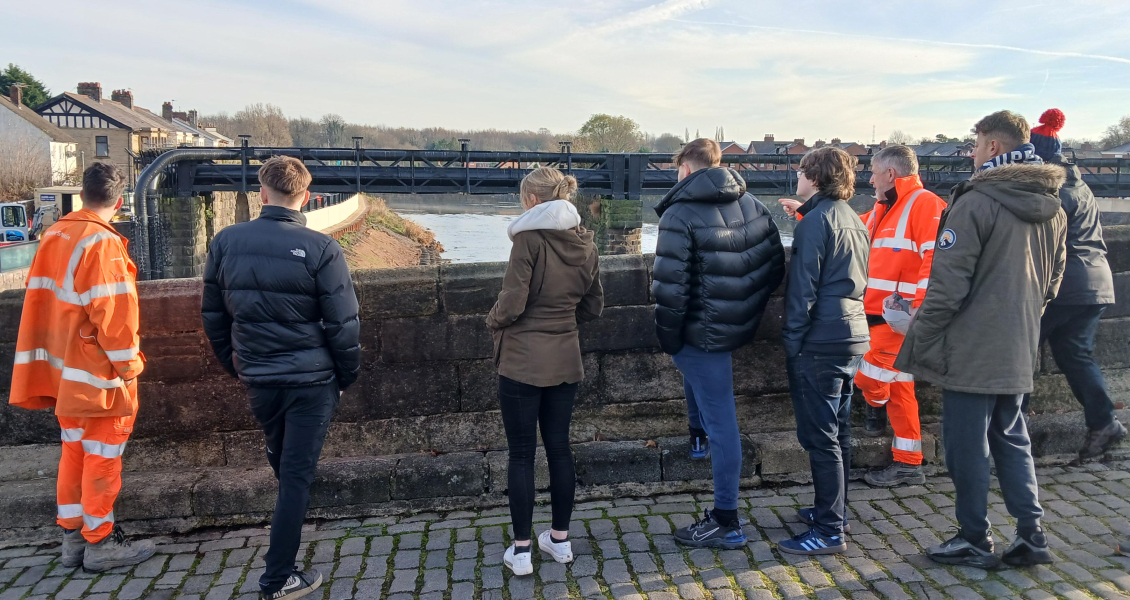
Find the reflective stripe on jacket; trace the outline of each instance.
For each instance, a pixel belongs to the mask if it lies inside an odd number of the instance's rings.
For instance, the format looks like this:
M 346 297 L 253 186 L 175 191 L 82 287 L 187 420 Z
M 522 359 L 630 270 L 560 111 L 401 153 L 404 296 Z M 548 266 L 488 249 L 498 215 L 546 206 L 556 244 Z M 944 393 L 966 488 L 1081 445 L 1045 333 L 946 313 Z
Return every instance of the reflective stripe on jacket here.
M 139 351 L 139 316 L 135 266 L 128 256 L 125 238 L 94 213 L 83 209 L 62 218 L 44 233 L 30 269 L 15 354 L 10 397 L 10 404 L 31 409 L 54 407 L 56 415 L 74 417 L 127 416 L 137 413 L 136 389 L 131 382 L 144 370 L 144 358 Z
M 940 217 L 946 205 L 936 194 L 924 189 L 920 177 L 916 174 L 894 180 L 897 199 L 890 207 L 879 201 L 871 211 L 860 216 L 870 231 L 871 244 L 867 290 L 864 301 L 866 314 L 883 315 L 883 301 L 896 291 L 916 308 L 923 301 L 929 281 L 929 276 Z

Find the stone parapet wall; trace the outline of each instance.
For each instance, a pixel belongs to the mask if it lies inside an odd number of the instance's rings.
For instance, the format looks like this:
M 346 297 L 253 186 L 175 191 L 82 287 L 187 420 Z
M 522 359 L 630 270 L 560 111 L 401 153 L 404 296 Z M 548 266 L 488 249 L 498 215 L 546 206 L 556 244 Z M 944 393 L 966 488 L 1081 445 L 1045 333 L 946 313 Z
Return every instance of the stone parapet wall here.
M 452 496 L 480 498 L 474 502 L 496 502 L 503 498 L 506 442 L 497 406 L 497 379 L 485 317 L 500 290 L 505 263 L 433 265 L 353 273 L 361 308 L 363 367 L 360 380 L 342 397 L 323 452 L 327 460 L 345 470 L 388 466 L 343 487 L 378 478 L 381 492 L 372 497 L 352 495 L 334 510 L 346 514 L 354 504 L 371 514 L 381 502 Z M 583 486 L 626 485 L 665 490 L 707 477 L 701 467 L 685 461 L 686 416 L 680 375 L 654 338 L 653 303 L 650 293 L 651 255 L 602 257 L 600 262 L 607 304 L 603 318 L 580 328 L 586 378 L 580 386 L 572 433 L 577 446 L 578 477 Z M 229 486 L 231 493 L 259 504 L 258 486 L 270 487 L 262 452 L 262 435 L 251 416 L 242 386 L 219 368 L 203 334 L 199 315 L 200 279 L 141 282 L 143 348 L 149 362 L 140 383 L 141 409 L 126 461 L 127 472 L 197 474 L 193 486 Z M 751 485 L 764 480 L 803 479 L 808 461 L 798 445 L 779 338 L 783 311 L 778 289 L 754 342 L 733 353 L 739 422 L 748 446 L 744 474 Z M 59 427 L 49 411 L 27 411 L 0 404 L 0 483 L 0 500 L 14 493 L 3 486 L 27 486 L 53 474 L 58 456 Z M 1035 453 L 1046 458 L 1073 452 L 1083 436 L 1083 417 L 1064 379 L 1045 354 L 1033 401 L 1032 429 Z M 1130 392 L 1130 300 L 1110 308 L 1098 329 L 1096 354 L 1115 398 L 1123 402 Z M 9 378 L 22 304 L 22 291 L 0 292 L 0 378 Z M 1130 299 L 1130 227 L 1110 227 L 1106 235 L 1120 299 Z M 928 460 L 934 461 L 939 419 L 939 391 L 919 384 Z M 862 440 L 855 466 L 879 465 L 889 460 L 888 440 Z M 217 514 L 199 506 L 192 509 L 193 524 L 207 523 Z M 459 482 L 449 491 L 436 477 L 456 472 Z

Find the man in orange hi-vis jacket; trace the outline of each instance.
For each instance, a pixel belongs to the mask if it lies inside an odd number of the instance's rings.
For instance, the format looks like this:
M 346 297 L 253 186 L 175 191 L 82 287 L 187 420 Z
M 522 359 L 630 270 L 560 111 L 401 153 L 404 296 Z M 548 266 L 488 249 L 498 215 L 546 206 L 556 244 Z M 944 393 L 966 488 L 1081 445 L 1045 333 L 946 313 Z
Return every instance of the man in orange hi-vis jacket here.
M 119 169 L 107 163 L 96 163 L 84 171 L 82 190 L 83 209 L 66 215 L 44 232 L 30 270 L 15 354 L 9 403 L 28 409 L 54 408 L 61 427 L 62 451 L 57 484 L 57 523 L 63 528 L 62 565 L 69 567 L 83 566 L 92 572 L 139 563 L 154 555 L 153 542 L 129 542 L 115 522 L 113 508 L 121 486 L 122 455 L 138 409 L 137 380 L 145 365 L 139 350 L 139 312 L 135 268 L 127 253 L 125 240 L 108 222 L 120 208 L 126 181 Z
M 914 151 L 906 146 L 891 145 L 876 153 L 872 160 L 872 183 L 876 191 L 877 202 L 873 210 L 861 216 L 870 231 L 871 243 L 868 286 L 864 303 L 871 334 L 871 350 L 864 357 L 855 381 L 866 401 L 865 435 L 876 437 L 884 433 L 883 411 L 884 407 L 893 431 L 892 446 L 893 464 L 884 470 L 866 473 L 865 482 L 877 486 L 924 483 L 921 429 L 913 376 L 895 370 L 893 364 L 900 350 L 911 317 L 925 297 L 940 217 L 945 207 L 944 201 L 935 194 L 924 189 L 918 174 L 918 162 Z

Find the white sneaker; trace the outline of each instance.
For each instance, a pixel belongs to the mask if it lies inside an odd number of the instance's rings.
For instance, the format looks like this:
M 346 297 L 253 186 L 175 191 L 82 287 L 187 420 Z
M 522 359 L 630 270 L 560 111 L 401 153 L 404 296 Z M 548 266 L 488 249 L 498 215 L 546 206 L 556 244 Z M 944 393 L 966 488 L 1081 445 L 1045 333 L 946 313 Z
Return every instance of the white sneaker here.
M 516 575 L 521 576 L 533 574 L 532 557 L 532 552 L 515 553 L 515 547 L 512 545 L 506 549 L 503 558 L 504 564 Z
M 567 540 L 558 544 L 552 540 L 550 530 L 544 530 L 538 537 L 538 543 L 540 550 L 550 555 L 556 562 L 564 564 L 572 562 L 574 558 L 571 548 L 571 542 Z

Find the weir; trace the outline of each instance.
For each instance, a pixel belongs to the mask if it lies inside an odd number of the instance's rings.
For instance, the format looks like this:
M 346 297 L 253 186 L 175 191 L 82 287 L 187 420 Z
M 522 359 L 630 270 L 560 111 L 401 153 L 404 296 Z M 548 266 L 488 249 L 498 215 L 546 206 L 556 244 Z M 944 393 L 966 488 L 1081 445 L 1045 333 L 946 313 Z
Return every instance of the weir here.
M 485 317 L 501 286 L 504 262 L 357 271 L 353 275 L 361 306 L 363 361 L 361 379 L 342 397 L 326 445 L 311 503 L 311 517 L 376 515 L 402 511 L 505 504 L 507 451 L 497 404 L 497 379 Z M 123 494 L 115 513 L 135 531 L 182 531 L 209 525 L 267 522 L 274 503 L 276 485 L 265 459 L 262 435 L 250 413 L 243 387 L 217 365 L 201 329 L 199 278 L 141 282 L 142 350 L 148 358 L 147 372 L 140 378 L 141 407 L 135 433 L 126 452 Z M 709 465 L 687 459 L 685 405 L 681 380 L 670 358 L 660 352 L 653 331 L 653 300 L 650 295 L 652 255 L 604 256 L 600 265 L 608 304 L 603 318 L 580 328 L 586 378 L 580 389 L 573 430 L 580 498 L 711 489 Z M 782 304 L 778 289 L 755 341 L 734 353 L 735 387 L 744 446 L 743 482 L 746 487 L 807 480 L 808 458 L 797 442 L 780 341 Z M 54 537 L 55 475 L 60 450 L 58 424 L 50 412 L 17 409 L 0 405 L 0 538 L 14 540 Z M 1044 349 L 1030 419 L 1035 454 L 1041 462 L 1064 462 L 1077 451 L 1085 430 L 1081 409 Z M 1115 399 L 1130 394 L 1130 225 L 1105 229 L 1120 304 L 1108 309 L 1096 335 L 1096 354 Z M 0 378 L 9 378 L 24 292 L 0 292 Z M 941 471 L 939 390 L 919 383 L 927 468 Z M 856 438 L 855 470 L 889 463 L 889 438 Z M 548 486 L 543 454 L 539 456 L 538 490 Z

